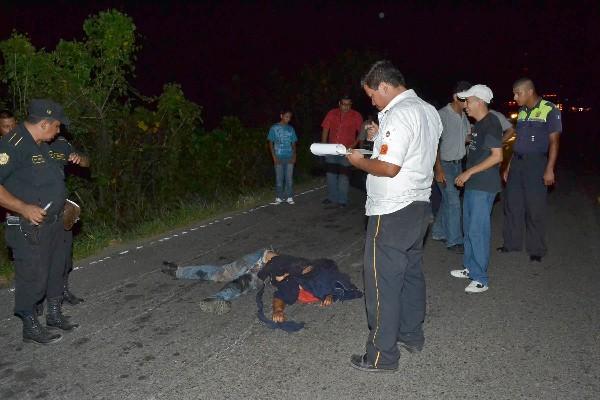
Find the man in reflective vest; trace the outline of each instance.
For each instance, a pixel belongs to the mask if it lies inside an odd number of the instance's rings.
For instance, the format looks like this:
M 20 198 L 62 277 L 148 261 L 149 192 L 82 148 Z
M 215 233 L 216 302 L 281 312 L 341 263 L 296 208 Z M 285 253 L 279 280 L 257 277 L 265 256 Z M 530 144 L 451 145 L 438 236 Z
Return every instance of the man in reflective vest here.
M 513 87 L 514 99 L 520 106 L 516 127 L 517 137 L 513 150 L 513 155 L 503 176 L 507 183 L 504 192 L 504 207 L 503 246 L 496 249 L 502 253 L 522 250 L 524 232 L 525 234 L 525 247 L 532 262 L 541 262 L 547 251 L 545 239 L 547 188 L 555 183 L 554 171 L 559 149 L 559 140 L 562 129 L 561 113 L 555 105 L 541 98 L 536 92 L 533 82 L 526 77 L 516 81 Z

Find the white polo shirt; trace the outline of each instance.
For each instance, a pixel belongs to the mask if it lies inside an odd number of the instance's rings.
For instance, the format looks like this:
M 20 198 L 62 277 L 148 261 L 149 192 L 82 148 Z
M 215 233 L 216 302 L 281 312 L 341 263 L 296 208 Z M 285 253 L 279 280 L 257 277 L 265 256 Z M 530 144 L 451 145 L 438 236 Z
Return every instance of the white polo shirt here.
M 407 90 L 397 96 L 378 114 L 379 120 L 379 131 L 375 138 L 372 159 L 378 159 L 401 167 L 399 173 L 393 178 L 368 175 L 366 184 L 367 190 L 366 215 L 379 215 L 390 214 L 403 208 L 415 201 L 429 201 L 433 176 L 433 167 L 436 159 L 438 142 L 443 128 L 438 112 L 435 108 L 418 97 L 413 90 Z

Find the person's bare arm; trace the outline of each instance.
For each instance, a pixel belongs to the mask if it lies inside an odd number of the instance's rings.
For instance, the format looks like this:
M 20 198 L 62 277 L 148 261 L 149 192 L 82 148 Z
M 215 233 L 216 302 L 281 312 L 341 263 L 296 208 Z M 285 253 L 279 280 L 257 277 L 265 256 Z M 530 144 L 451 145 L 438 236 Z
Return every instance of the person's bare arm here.
M 353 152 L 346 156 L 350 163 L 355 167 L 375 176 L 384 177 L 395 177 L 400 171 L 401 167 L 397 165 L 376 159 L 365 158 L 359 151 L 351 151 Z
M 273 162 L 275 164 L 279 164 L 279 161 L 276 156 L 275 153 L 274 149 L 273 142 L 269 141 L 269 146 L 270 152 L 272 156 Z
M 515 129 L 511 127 L 512 128 L 508 128 L 504 133 L 502 137 L 502 142 L 505 143 L 511 139 L 516 133 Z
M 36 225 L 42 223 L 46 215 L 46 211 L 42 208 L 38 206 L 26 203 L 14 196 L 4 188 L 4 186 L 0 185 L 0 206 L 8 210 L 20 214 L 24 218 Z
M 502 148 L 490 148 L 490 155 L 480 163 L 468 169 L 456 177 L 455 184 L 460 187 L 463 187 L 464 185 L 473 175 L 486 170 L 492 167 L 497 164 L 501 163 L 503 158 Z
M 560 132 L 552 132 L 549 136 L 548 161 L 543 175 L 544 185 L 549 186 L 553 185 L 555 183 L 555 179 L 554 170 L 557 158 L 558 157 Z
M 329 130 L 327 128 L 323 128 L 321 138 L 321 142 L 323 143 L 327 143 L 328 141 Z
M 442 167 L 441 162 L 439 150 L 439 147 L 436 158 L 436 160 L 434 166 L 434 170 L 435 180 L 436 182 L 444 185 L 446 184 L 446 180 L 444 171 Z

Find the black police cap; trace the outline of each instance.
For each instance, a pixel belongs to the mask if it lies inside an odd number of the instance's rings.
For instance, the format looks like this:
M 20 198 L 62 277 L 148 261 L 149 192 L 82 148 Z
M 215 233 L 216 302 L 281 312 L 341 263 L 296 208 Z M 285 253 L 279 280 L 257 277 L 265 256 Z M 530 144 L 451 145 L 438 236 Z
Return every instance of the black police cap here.
M 44 119 L 52 120 L 56 120 L 60 121 L 63 125 L 69 125 L 70 121 L 66 115 L 65 115 L 63 107 L 59 104 L 51 100 L 47 99 L 33 99 L 29 105 L 28 114 L 32 116 Z

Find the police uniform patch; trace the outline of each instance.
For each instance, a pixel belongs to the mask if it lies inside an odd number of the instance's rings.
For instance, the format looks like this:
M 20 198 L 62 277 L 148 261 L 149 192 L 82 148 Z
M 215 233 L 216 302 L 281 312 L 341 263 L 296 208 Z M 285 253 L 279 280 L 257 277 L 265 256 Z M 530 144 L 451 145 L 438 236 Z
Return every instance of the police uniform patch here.
M 8 164 L 10 158 L 8 154 L 6 153 L 1 153 L 0 156 L 0 165 L 4 165 Z
M 380 154 L 381 155 L 386 155 L 388 150 L 388 146 L 387 144 L 383 144 L 380 149 L 379 155 Z
M 32 164 L 40 164 L 45 163 L 45 160 L 43 156 L 41 155 L 32 155 L 31 160 L 32 158 Z

